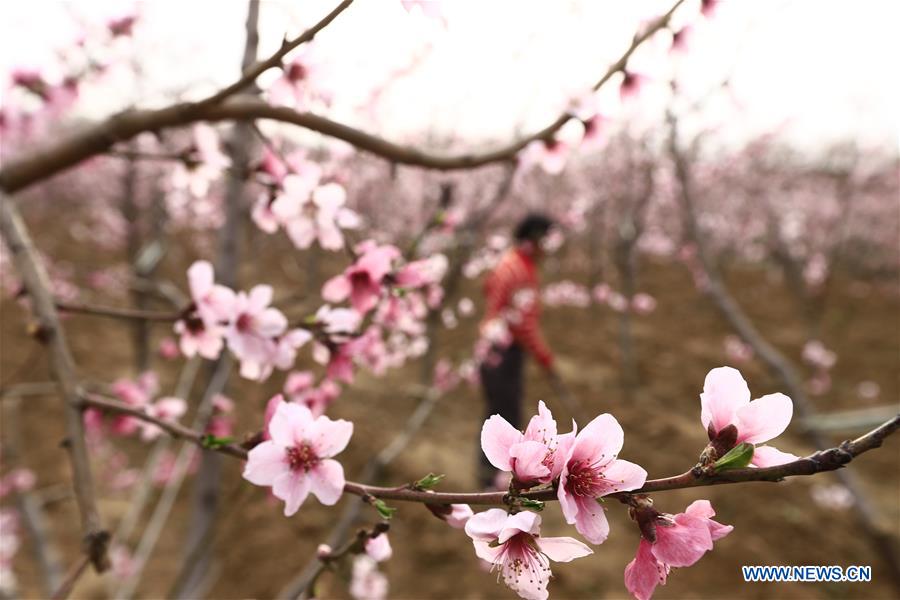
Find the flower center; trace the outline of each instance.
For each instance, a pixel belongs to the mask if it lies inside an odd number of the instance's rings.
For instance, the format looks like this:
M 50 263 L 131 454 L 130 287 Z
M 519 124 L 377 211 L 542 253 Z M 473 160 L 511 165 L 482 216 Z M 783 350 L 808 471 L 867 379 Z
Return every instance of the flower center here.
M 236 327 L 239 332 L 245 333 L 251 329 L 253 321 L 252 316 L 246 313 L 241 313 L 237 319 L 236 323 Z
M 566 483 L 566 489 L 571 493 L 577 496 L 590 497 L 596 497 L 600 489 L 601 484 L 604 479 L 602 473 L 596 468 L 585 461 L 578 461 L 569 468 L 569 472 Z
M 286 449 L 286 454 L 289 466 L 292 471 L 308 471 L 320 461 L 313 449 L 306 443 L 302 443 L 298 446 L 291 447 Z
M 362 287 L 368 285 L 370 281 L 370 278 L 368 273 L 364 271 L 358 271 L 350 274 L 350 279 L 351 283 L 354 288 L 358 287 Z

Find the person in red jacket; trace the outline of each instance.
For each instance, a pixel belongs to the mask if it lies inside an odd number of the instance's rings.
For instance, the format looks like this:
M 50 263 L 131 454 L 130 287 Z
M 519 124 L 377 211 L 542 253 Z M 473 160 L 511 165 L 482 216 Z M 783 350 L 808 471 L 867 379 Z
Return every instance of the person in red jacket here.
M 529 214 L 519 223 L 514 232 L 515 244 L 502 258 L 488 276 L 484 284 L 485 314 L 480 326 L 481 337 L 491 342 L 491 348 L 480 367 L 480 376 L 487 408 L 487 417 L 498 413 L 517 429 L 522 428 L 521 407 L 524 384 L 524 361 L 526 353 L 531 354 L 550 377 L 556 379 L 553 355 L 543 336 L 540 326 L 540 294 L 537 266 L 543 256 L 542 244 L 554 222 L 543 214 Z M 479 477 L 483 488 L 494 484 L 496 471 L 480 451 Z

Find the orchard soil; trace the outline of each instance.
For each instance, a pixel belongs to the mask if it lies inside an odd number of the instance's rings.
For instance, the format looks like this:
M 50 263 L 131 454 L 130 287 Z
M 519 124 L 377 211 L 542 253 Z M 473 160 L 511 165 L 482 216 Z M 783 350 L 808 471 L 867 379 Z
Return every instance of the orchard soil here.
M 727 363 L 722 340 L 730 331 L 709 301 L 698 293 L 682 264 L 644 260 L 638 288 L 655 296 L 660 304 L 651 315 L 634 317 L 633 329 L 639 381 L 630 394 L 622 387 L 617 314 L 605 307 L 545 309 L 545 328 L 565 381 L 591 415 L 611 411 L 627 432 L 621 457 L 642 464 L 654 478 L 680 473 L 694 464 L 707 439 L 699 420 L 699 394 L 707 370 Z M 734 525 L 734 531 L 692 568 L 674 570 L 655 598 L 812 598 L 819 599 L 898 598 L 900 592 L 858 527 L 853 511 L 821 507 L 810 498 L 813 485 L 836 483 L 833 473 L 776 484 L 756 483 L 664 492 L 653 497 L 660 510 L 679 513 L 696 498 L 710 498 L 720 522 Z M 272 598 L 301 570 L 324 539 L 345 504 L 361 500 L 347 495 L 336 508 L 321 507 L 312 497 L 292 519 L 262 490 L 240 480 L 241 463 L 226 457 L 223 471 L 220 516 L 213 541 L 215 556 L 207 598 Z M 813 399 L 823 412 L 897 402 L 900 313 L 896 283 L 863 283 L 843 276 L 834 286 L 823 322 L 823 341 L 839 353 L 831 391 Z M 394 502 L 398 510 L 389 530 L 395 556 L 382 566 L 390 581 L 390 598 L 514 598 L 513 594 L 480 566 L 467 535 L 444 524 L 419 505 Z M 432 472 L 448 475 L 438 489 L 474 492 L 478 434 L 484 417 L 480 390 L 464 385 L 442 398 L 422 430 L 389 468 L 380 484 L 399 485 Z M 331 408 L 331 416 L 353 420 L 356 429 L 348 449 L 339 457 L 352 480 L 374 453 L 389 443 L 416 404 L 409 387 L 420 381 L 421 365 L 414 363 L 381 379 L 362 374 Z M 608 502 L 611 536 L 591 557 L 553 566 L 553 598 L 626 598 L 622 571 L 637 549 L 638 533 L 621 504 Z M 773 272 L 760 267 L 736 267 L 729 270 L 729 282 L 741 303 L 772 342 L 797 362 L 807 333 L 799 309 Z M 50 395 L 27 397 L 21 403 L 22 461 L 36 472 L 38 490 L 67 491 L 70 471 L 60 443 L 65 433 L 59 398 Z M 64 321 L 77 362 L 84 377 L 106 382 L 134 374 L 129 323 L 73 315 Z M 47 380 L 46 362 L 39 345 L 26 334 L 25 313 L 16 302 L 4 297 L 0 314 L 2 384 Z M 884 529 L 900 536 L 900 435 L 852 464 L 881 516 Z M 276 282 L 276 298 L 305 293 L 311 276 L 306 259 L 294 260 L 284 240 L 256 238 L 248 254 L 261 258 L 243 266 L 239 277 L 244 288 L 259 282 Z M 193 485 L 187 482 L 138 590 L 140 598 L 166 598 L 184 558 L 184 534 L 189 526 Z M 872 583 L 743 583 L 740 565 L 872 565 Z M 261 386 L 233 378 L 228 393 L 236 402 L 236 435 L 251 434 L 260 428 L 264 403 L 283 385 L 284 373 L 278 373 Z M 71 495 L 64 494 L 46 507 L 53 535 L 59 541 L 67 567 L 79 559 L 78 513 Z M 45 233 L 37 241 L 48 256 L 97 267 L 118 257 Z M 477 316 L 440 333 L 438 355 L 460 361 L 471 351 Z M 532 362 L 527 372 L 526 415 L 544 398 L 566 431 L 567 412 Z M 15 565 L 23 597 L 42 596 L 30 543 L 25 534 Z M 757 360 L 739 365 L 755 397 L 781 390 L 778 383 Z M 100 484 L 100 505 L 106 523 L 113 527 L 126 511 L 130 495 Z M 160 275 L 184 287 L 184 269 L 194 257 L 175 244 Z M 562 520 L 557 503 L 549 503 L 543 513 L 544 535 L 578 535 Z M 73 598 L 105 598 L 108 578 L 89 574 L 78 583 Z M 348 598 L 343 574 L 325 574 L 318 589 L 319 598 Z M 793 426 L 777 442 L 777 447 L 802 455 L 813 451 Z M 569 277 L 582 281 L 585 270 L 550 262 L 544 270 L 545 282 Z M 174 386 L 179 364 L 153 357 L 166 394 Z M 857 396 L 857 385 L 865 379 L 879 383 L 880 397 L 868 401 Z M 118 440 L 138 468 L 147 449 L 137 442 Z M 165 323 L 152 326 L 154 343 L 171 332 Z M 375 523 L 376 511 L 365 507 L 359 525 Z M 478 282 L 467 282 L 463 293 L 478 301 Z M 123 305 L 127 299 L 96 296 L 95 303 Z M 203 369 L 189 401 L 196 406 L 204 377 Z M 847 431 L 831 436 L 835 443 L 859 433 Z M 302 351 L 299 367 L 312 366 L 308 351 Z M 280 252 L 269 262 L 257 250 Z M 103 481 L 106 467 L 97 464 L 98 478 Z M 320 263 L 321 278 L 331 271 Z M 303 306 L 315 309 L 315 297 Z

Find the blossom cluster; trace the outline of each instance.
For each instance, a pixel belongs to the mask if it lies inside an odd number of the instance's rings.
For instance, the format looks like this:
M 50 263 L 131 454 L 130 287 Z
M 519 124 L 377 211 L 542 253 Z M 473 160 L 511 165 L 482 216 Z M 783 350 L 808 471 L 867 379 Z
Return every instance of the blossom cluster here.
M 212 265 L 205 261 L 197 261 L 187 271 L 192 302 L 174 326 L 180 337 L 180 347 L 183 354 L 189 357 L 197 355 L 210 359 L 218 357 L 225 344 L 240 362 L 240 374 L 248 379 L 265 380 L 276 367 L 283 370 L 289 369 L 294 363 L 298 349 L 311 339 L 312 335 L 308 330 L 300 328 L 289 329 L 288 321 L 282 312 L 271 306 L 273 291 L 269 285 L 257 285 L 248 292 L 236 292 L 225 286 L 215 283 Z
M 733 528 L 713 521 L 714 512 L 708 500 L 696 500 L 681 514 L 668 514 L 656 510 L 649 498 L 637 492 L 646 484 L 647 472 L 637 464 L 618 458 L 624 443 L 624 432 L 612 414 L 601 414 L 579 431 L 575 422 L 572 431 L 561 434 L 550 411 L 542 400 L 524 431 L 518 430 L 498 414 L 486 419 L 481 434 L 481 446 L 492 466 L 510 475 L 510 493 L 513 498 L 526 491 L 554 490 L 564 519 L 591 544 L 603 544 L 610 532 L 602 498 L 612 496 L 629 505 L 631 515 L 642 533 L 636 557 L 625 569 L 625 586 L 639 600 L 649 599 L 657 585 L 664 584 L 671 568 L 692 566 Z M 722 366 L 708 373 L 701 396 L 701 421 L 711 441 L 701 457 L 701 465 L 713 464 L 743 443 L 749 450 L 747 461 L 753 467 L 773 466 L 796 460 L 796 456 L 762 444 L 783 432 L 792 416 L 792 401 L 782 394 L 770 394 L 751 401 L 749 389 L 737 369 Z M 497 508 L 469 517 L 465 530 L 473 540 L 477 556 L 498 569 L 506 584 L 523 598 L 541 600 L 548 597 L 547 585 L 551 576 L 549 561 L 564 562 L 591 554 L 590 548 L 572 537 L 541 538 L 539 516 L 530 512 L 518 512 L 515 503 L 509 513 Z
M 125 405 L 145 412 L 148 416 L 167 421 L 176 421 L 186 413 L 187 405 L 183 399 L 170 396 L 158 398 L 159 384 L 156 374 L 152 372 L 145 372 L 134 380 L 123 378 L 114 382 L 111 387 L 112 394 Z M 163 432 L 154 424 L 130 415 L 119 414 L 106 417 L 101 409 L 89 408 L 84 412 L 84 423 L 89 434 L 96 438 L 106 431 L 114 435 L 129 436 L 139 433 L 142 440 L 148 441 L 156 438 Z

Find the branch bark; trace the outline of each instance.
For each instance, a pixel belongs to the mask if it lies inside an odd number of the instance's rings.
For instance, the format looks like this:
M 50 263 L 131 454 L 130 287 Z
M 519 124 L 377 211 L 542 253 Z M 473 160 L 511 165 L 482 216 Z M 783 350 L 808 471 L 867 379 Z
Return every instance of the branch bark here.
M 900 429 L 900 413 L 857 439 L 846 441 L 837 446 L 818 451 L 812 455 L 781 465 L 763 468 L 751 467 L 727 470 L 708 475 L 693 469 L 679 475 L 659 479 L 647 480 L 642 488 L 628 492 L 617 492 L 606 497 L 624 499 L 631 495 L 724 484 L 755 482 L 779 482 L 789 477 L 808 476 L 823 472 L 838 470 L 859 456 L 883 445 L 885 439 Z M 379 487 L 347 481 L 344 488 L 345 493 L 391 500 L 435 504 L 504 505 L 512 499 L 507 492 L 456 493 L 421 491 L 413 489 L 408 485 L 393 487 Z M 202 434 L 176 423 L 159 420 L 120 402 L 109 400 L 93 395 L 86 395 L 82 401 L 87 405 L 133 416 L 159 426 L 169 434 L 195 444 L 202 445 Z M 226 455 L 246 460 L 249 451 L 235 444 L 225 444 L 212 449 Z M 523 492 L 519 497 L 545 501 L 555 501 L 557 497 L 554 489 Z
M 126 110 L 20 159 L 9 162 L 0 172 L 0 189 L 12 193 L 68 169 L 93 156 L 107 152 L 117 144 L 144 132 L 188 125 L 198 121 L 251 120 L 273 120 L 296 125 L 345 141 L 361 150 L 380 156 L 394 163 L 439 170 L 469 169 L 493 163 L 513 160 L 521 149 L 533 141 L 550 140 L 573 116 L 567 111 L 546 127 L 528 136 L 493 151 L 447 156 L 436 155 L 418 149 L 397 144 L 349 126 L 312 113 L 301 113 L 289 108 L 271 106 L 252 96 L 239 97 L 232 95 L 250 85 L 245 83 L 234 84 L 205 100 L 179 103 L 157 110 Z M 607 70 L 593 87 L 595 91 L 607 83 L 615 74 L 624 71 L 633 52 L 659 30 L 667 27 L 671 17 L 684 0 L 677 0 L 670 10 L 635 36 L 626 51 Z
M 107 550 L 109 535 L 104 528 L 97 508 L 79 401 L 79 392 L 75 363 L 68 346 L 51 293 L 49 279 L 24 222 L 13 200 L 0 191 L 0 229 L 31 301 L 32 309 L 37 320 L 37 338 L 46 345 L 49 352 L 50 368 L 64 402 L 67 437 L 65 444 L 69 455 L 72 468 L 74 489 L 81 520 L 84 552 L 98 573 L 106 570 L 109 565 Z

